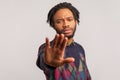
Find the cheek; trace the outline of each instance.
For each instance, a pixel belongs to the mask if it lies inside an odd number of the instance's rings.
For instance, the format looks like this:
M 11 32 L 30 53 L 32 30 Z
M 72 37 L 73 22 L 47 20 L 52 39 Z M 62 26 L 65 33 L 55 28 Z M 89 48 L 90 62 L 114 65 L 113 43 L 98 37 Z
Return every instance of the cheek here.
M 55 25 L 54 29 L 55 28 L 57 30 L 62 30 L 64 28 L 60 25 Z
M 60 31 L 62 30 L 58 27 L 54 27 L 55 31 L 58 33 L 62 32 Z
M 72 25 L 71 23 L 71 28 L 74 29 L 75 29 L 76 25 L 74 22 Z

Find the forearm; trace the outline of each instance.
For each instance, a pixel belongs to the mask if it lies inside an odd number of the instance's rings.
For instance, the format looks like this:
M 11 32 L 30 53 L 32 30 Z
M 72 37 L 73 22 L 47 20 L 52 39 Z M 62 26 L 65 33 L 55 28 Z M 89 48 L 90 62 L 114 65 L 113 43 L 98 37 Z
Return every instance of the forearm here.
M 38 56 L 36 63 L 37 66 L 44 71 L 48 70 L 52 70 L 56 68 L 51 66 L 50 66 L 45 63 L 44 58 L 44 53 L 40 53 Z

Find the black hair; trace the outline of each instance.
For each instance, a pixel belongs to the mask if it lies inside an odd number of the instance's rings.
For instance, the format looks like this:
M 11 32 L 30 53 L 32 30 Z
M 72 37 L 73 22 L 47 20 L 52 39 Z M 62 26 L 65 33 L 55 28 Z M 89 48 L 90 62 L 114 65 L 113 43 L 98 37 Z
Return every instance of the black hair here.
M 72 5 L 72 4 L 67 2 L 63 2 L 61 3 L 60 3 L 56 5 L 52 8 L 51 9 L 48 14 L 47 19 L 47 23 L 49 23 L 49 25 L 53 27 L 54 20 L 53 19 L 54 16 L 56 12 L 60 9 L 67 8 L 72 12 L 75 19 L 76 21 L 77 19 L 78 25 L 80 21 L 79 20 L 79 14 L 80 14 L 78 10 L 73 6 Z

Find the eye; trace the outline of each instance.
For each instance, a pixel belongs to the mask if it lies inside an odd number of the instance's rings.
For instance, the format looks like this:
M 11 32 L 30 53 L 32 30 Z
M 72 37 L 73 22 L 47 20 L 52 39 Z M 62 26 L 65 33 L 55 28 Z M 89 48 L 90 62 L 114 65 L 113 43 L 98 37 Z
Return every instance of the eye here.
M 62 20 L 56 20 L 56 24 L 61 24 L 62 22 Z
M 58 24 L 62 22 L 59 20 L 56 21 L 57 25 Z
M 69 21 L 73 21 L 75 19 L 71 18 L 66 19 Z

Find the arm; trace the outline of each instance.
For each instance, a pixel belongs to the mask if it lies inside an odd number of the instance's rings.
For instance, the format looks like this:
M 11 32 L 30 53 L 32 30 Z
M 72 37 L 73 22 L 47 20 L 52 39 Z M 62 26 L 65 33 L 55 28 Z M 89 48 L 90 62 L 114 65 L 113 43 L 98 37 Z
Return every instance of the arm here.
M 81 46 L 81 52 L 80 57 L 83 63 L 84 67 L 84 71 L 86 75 L 87 80 L 91 80 L 91 78 L 87 65 L 86 61 L 85 52 L 84 48 Z
M 41 45 L 43 46 L 40 46 L 38 53 L 38 56 L 36 61 L 36 65 L 41 69 L 45 71 L 49 69 L 52 70 L 50 69 L 55 69 L 55 67 L 50 66 L 45 63 L 44 58 L 44 53 L 45 45 Z
M 57 34 L 54 39 L 53 42 L 53 43 L 51 46 L 49 40 L 50 39 L 46 38 L 46 44 L 39 48 L 39 52 L 37 61 L 36 62 L 37 66 L 42 69 L 44 69 L 50 67 L 50 68 L 53 67 L 51 68 L 55 67 L 53 68 L 64 65 L 66 63 L 73 62 L 74 60 L 74 58 L 69 57 L 71 58 L 64 58 L 64 53 L 66 46 L 67 40 L 68 39 L 63 36 L 65 35 L 60 34 L 62 35 Z
M 54 39 L 52 44 L 51 46 L 48 38 L 46 38 L 46 44 L 45 51 L 44 60 L 46 64 L 50 66 L 57 67 L 61 66 L 67 63 L 74 62 L 74 58 L 73 57 L 65 58 L 64 59 L 64 54 L 66 47 L 66 46 L 68 39 L 62 34 L 58 35 L 60 34 L 57 34 Z

